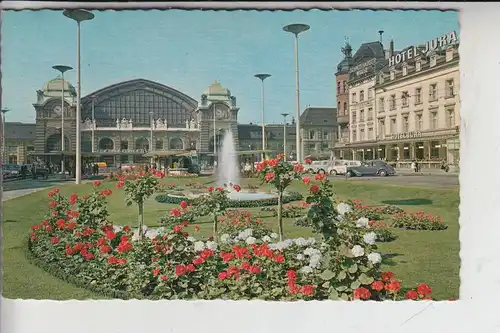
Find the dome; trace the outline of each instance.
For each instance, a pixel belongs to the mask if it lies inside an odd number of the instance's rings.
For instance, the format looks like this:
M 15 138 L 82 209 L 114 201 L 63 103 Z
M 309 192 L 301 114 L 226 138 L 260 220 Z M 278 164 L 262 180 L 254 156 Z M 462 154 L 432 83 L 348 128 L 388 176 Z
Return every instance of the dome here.
M 222 96 L 230 96 L 231 94 L 229 90 L 221 86 L 221 84 L 217 81 L 216 81 L 204 91 L 204 94 L 208 96 L 215 96 L 213 95 Z
M 42 91 L 46 94 L 61 92 L 62 88 L 63 81 L 61 77 L 59 76 L 56 78 L 51 80 L 44 84 Z M 70 94 L 75 95 L 76 95 L 76 91 L 73 85 L 66 80 L 64 80 L 64 91 L 66 92 L 70 92 Z

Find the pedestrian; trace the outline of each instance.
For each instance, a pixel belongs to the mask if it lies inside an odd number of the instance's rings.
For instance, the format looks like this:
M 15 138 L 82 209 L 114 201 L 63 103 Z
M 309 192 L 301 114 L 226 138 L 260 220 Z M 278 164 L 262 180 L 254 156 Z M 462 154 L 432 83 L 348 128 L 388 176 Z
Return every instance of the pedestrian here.
M 416 162 L 414 159 L 411 164 L 411 167 L 412 171 L 417 172 L 416 163 Z

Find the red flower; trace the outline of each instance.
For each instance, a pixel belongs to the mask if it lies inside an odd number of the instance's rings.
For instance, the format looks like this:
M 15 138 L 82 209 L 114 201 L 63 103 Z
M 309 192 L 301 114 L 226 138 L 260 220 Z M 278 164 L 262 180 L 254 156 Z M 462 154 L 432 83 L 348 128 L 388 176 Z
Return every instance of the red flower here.
M 199 226 L 194 226 L 194 231 L 197 232 L 201 229 L 200 228 Z
M 220 272 L 218 275 L 218 279 L 221 280 L 223 280 L 227 278 L 228 277 L 228 273 L 226 272 Z
M 427 296 L 431 294 L 432 290 L 432 288 L 426 284 L 419 284 L 417 288 L 417 291 L 420 296 Z
M 353 293 L 353 297 L 356 299 L 369 299 L 371 295 L 370 291 L 367 289 L 363 287 L 362 287 L 355 289 Z
M 112 264 L 116 264 L 119 263 L 119 259 L 118 258 L 114 256 L 110 256 L 108 259 L 108 263 Z
M 107 241 L 106 240 L 106 239 L 102 237 L 103 238 L 99 238 L 97 242 L 97 246 L 105 245 Z
M 392 279 L 394 277 L 394 273 L 392 272 L 382 272 L 381 277 L 382 275 L 382 280 L 384 281 L 388 281 Z
M 195 271 L 195 266 L 193 264 L 189 264 L 186 266 L 186 270 L 189 272 L 191 272 Z
M 233 258 L 233 254 L 231 253 L 227 253 L 221 252 L 220 255 L 222 258 L 223 262 L 227 262 L 232 260 Z
M 371 284 L 371 288 L 376 291 L 380 291 L 384 289 L 384 283 L 381 281 L 375 281 Z
M 95 187 L 99 187 L 101 185 L 101 181 L 97 180 L 96 179 L 93 183 L 94 188 Z
M 314 289 L 312 285 L 306 285 L 302 286 L 301 290 L 302 294 L 307 295 L 313 295 Z
M 99 247 L 99 251 L 102 253 L 106 253 L 106 254 L 111 252 L 112 250 L 112 248 L 108 245 L 102 245 Z
M 318 193 L 320 189 L 319 186 L 314 184 L 315 185 L 311 185 L 309 190 L 310 190 L 311 193 L 314 194 Z
M 401 287 L 401 282 L 399 281 L 393 280 L 391 281 L 385 285 L 385 288 L 387 291 L 396 293 L 400 291 Z
M 131 251 L 133 248 L 132 244 L 128 242 L 122 242 L 118 245 L 117 250 L 120 253 L 125 253 Z
M 267 173 L 265 176 L 265 180 L 268 182 L 269 182 L 275 179 L 275 177 L 276 177 L 274 172 L 269 172 L 271 173 Z
M 223 192 L 225 190 L 223 188 L 219 187 L 218 187 L 215 189 L 219 192 Z
M 127 242 L 129 238 L 127 235 L 122 235 L 120 238 L 120 242 Z
M 101 190 L 99 193 L 99 195 L 104 196 L 108 196 L 112 194 L 112 191 L 109 189 L 103 189 L 105 190 Z
M 129 232 L 131 230 L 129 226 L 124 226 L 123 229 L 124 232 Z
M 241 187 L 238 185 L 233 185 L 233 189 L 237 192 L 240 192 L 241 191 Z
M 294 171 L 298 173 L 302 173 L 304 170 L 304 166 L 303 166 L 299 164 L 295 164 L 293 167 Z
M 173 227 L 173 231 L 176 233 L 180 232 L 183 228 L 183 226 L 181 225 L 177 225 Z
M 215 189 L 212 187 L 208 187 L 207 191 L 208 190 L 210 192 L 211 192 Z
M 55 245 L 55 244 L 59 243 L 60 239 L 59 237 L 55 236 L 51 238 L 51 243 Z
M 163 281 L 167 280 L 167 276 L 163 275 L 159 278 Z
M 192 263 L 195 265 L 200 265 L 204 263 L 205 261 L 205 259 L 201 257 L 197 257 L 199 258 L 195 258 Z
M 305 164 L 309 164 L 308 165 L 312 163 L 312 160 L 310 159 L 305 159 L 304 163 L 305 161 Z
M 160 273 L 160 269 L 159 268 L 155 268 L 153 271 L 153 275 L 156 276 Z
M 315 176 L 315 180 L 317 181 L 321 181 L 325 179 L 326 179 L 327 175 L 325 174 L 316 174 Z
M 279 263 L 283 263 L 285 261 L 285 257 L 283 255 L 279 254 L 275 256 L 274 260 Z
M 56 225 L 58 229 L 62 229 L 64 228 L 66 224 L 64 220 L 63 219 L 59 219 L 56 221 Z
M 117 182 L 116 187 L 120 189 L 121 188 L 123 188 L 125 184 L 123 180 L 122 182 L 121 180 Z
M 107 239 L 111 241 L 112 240 L 116 238 L 116 234 L 112 231 L 114 230 L 109 230 L 105 232 L 106 236 Z
M 310 182 L 310 177 L 303 177 L 303 179 L 302 179 L 305 184 L 309 184 Z
M 411 290 L 405 293 L 405 299 L 412 300 L 417 300 L 418 296 L 417 292 L 413 290 Z
M 288 270 L 287 273 L 286 272 L 288 278 L 291 279 L 295 280 L 296 278 L 296 271 L 292 270 Z
M 177 265 L 175 269 L 175 273 L 177 276 L 181 276 L 185 274 L 186 272 L 186 267 L 183 265 Z
M 295 294 L 299 293 L 299 289 L 297 285 L 293 284 L 292 284 L 290 285 L 289 286 L 289 290 L 291 294 Z
M 55 201 L 50 201 L 49 205 L 51 209 L 52 208 L 55 208 L 57 206 L 57 202 Z
M 184 209 L 186 209 L 188 207 L 188 203 L 185 201 L 181 201 L 180 206 Z
M 181 215 L 182 214 L 180 209 L 176 208 L 172 208 L 170 212 L 170 214 L 171 216 L 180 217 Z
M 70 205 L 74 205 L 77 202 L 78 196 L 77 194 L 72 194 L 70 197 L 69 201 Z

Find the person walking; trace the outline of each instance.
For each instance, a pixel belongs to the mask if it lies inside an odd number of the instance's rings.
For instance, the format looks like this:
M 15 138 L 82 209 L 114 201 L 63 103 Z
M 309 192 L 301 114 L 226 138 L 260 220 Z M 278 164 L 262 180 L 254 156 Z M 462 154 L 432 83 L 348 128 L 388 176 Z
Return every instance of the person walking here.
M 413 172 L 417 172 L 416 163 L 416 162 L 417 161 L 413 160 L 412 159 L 411 168 Z

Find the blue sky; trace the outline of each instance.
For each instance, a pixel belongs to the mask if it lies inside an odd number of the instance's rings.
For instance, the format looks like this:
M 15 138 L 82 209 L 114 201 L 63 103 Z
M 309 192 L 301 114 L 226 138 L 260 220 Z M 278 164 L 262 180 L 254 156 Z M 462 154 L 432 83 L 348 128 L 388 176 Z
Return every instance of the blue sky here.
M 130 79 L 141 78 L 159 82 L 183 92 L 199 101 L 204 89 L 217 80 L 235 95 L 240 108 L 239 122 L 260 122 L 260 82 L 252 75 L 263 72 L 273 74 L 265 83 L 266 123 L 281 122 L 283 112 L 295 113 L 294 48 L 293 36 L 281 30 L 284 25 L 292 23 L 305 23 L 311 26 L 310 30 L 300 35 L 299 46 L 301 109 L 307 106 L 335 106 L 335 67 L 342 58 L 340 50 L 344 43 L 344 37 L 349 36 L 354 52 L 362 42 L 378 41 L 378 30 L 384 30 L 384 46 L 389 39 L 394 39 L 396 49 L 428 41 L 452 30 L 459 32 L 458 13 L 433 11 L 315 11 L 271 12 L 245 11 L 155 11 L 95 11 L 95 20 L 82 23 L 81 42 L 82 96 L 111 84 Z M 36 101 L 36 90 L 41 88 L 45 82 L 58 75 L 51 67 L 55 64 L 65 64 L 75 67 L 76 57 L 76 24 L 57 11 L 7 11 L 2 14 L 2 41 L 1 58 L 3 106 L 11 108 L 6 121 L 34 122 L 34 110 L 31 104 Z M 67 78 L 75 85 L 75 71 L 67 73 Z

